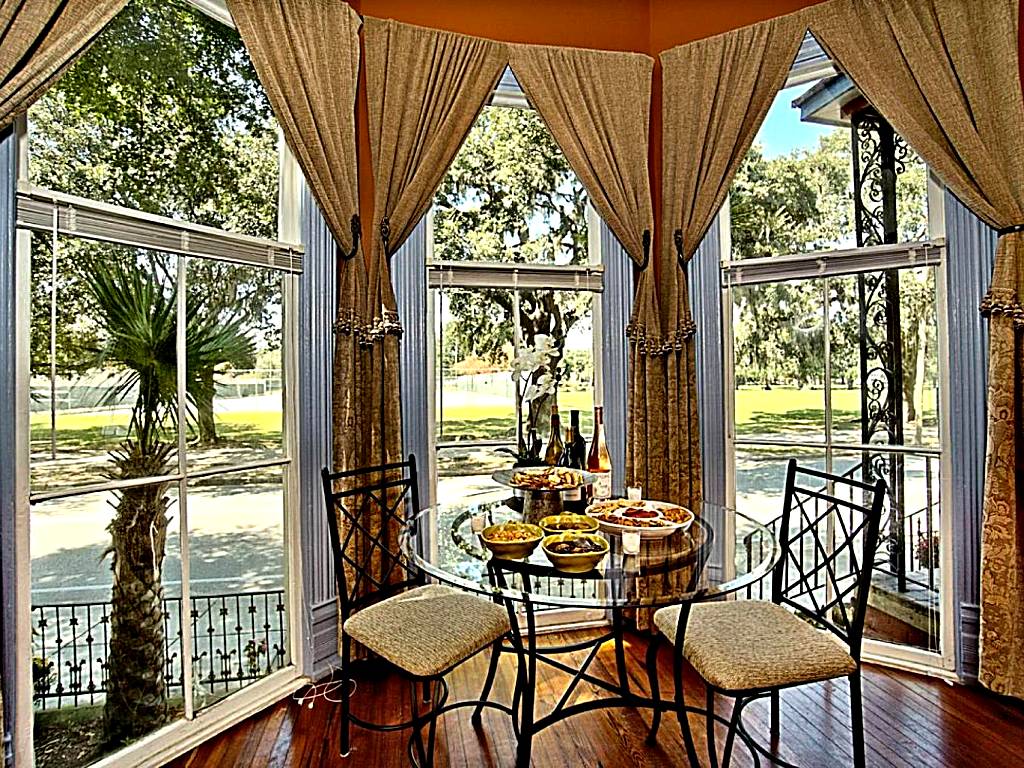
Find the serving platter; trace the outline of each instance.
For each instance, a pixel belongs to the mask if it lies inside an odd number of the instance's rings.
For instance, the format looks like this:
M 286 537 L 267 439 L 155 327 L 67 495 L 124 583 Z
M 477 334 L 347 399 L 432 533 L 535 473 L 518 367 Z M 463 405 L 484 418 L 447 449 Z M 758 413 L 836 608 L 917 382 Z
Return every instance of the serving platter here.
M 661 501 L 616 499 L 592 503 L 585 512 L 597 520 L 601 530 L 611 534 L 621 534 L 625 532 L 639 532 L 641 539 L 653 539 L 666 537 L 678 531 L 686 531 L 692 524 L 694 517 L 693 512 L 681 506 Z
M 497 470 L 492 474 L 492 478 L 495 482 L 510 487 L 523 490 L 547 492 L 570 490 L 592 483 L 595 478 L 594 474 L 582 470 L 560 467 L 529 467 Z

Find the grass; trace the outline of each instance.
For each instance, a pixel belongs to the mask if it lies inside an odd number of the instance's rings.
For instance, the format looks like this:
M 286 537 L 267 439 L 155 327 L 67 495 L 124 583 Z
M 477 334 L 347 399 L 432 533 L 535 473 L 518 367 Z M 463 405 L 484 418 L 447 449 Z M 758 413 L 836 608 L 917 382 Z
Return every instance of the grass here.
M 59 451 L 91 452 L 113 448 L 126 433 L 129 419 L 128 413 L 98 411 L 57 413 L 57 442 Z M 282 438 L 282 415 L 280 411 L 236 411 L 216 414 L 218 435 L 228 445 L 242 445 L 250 447 L 269 448 L 280 446 Z M 31 415 L 30 424 L 33 451 L 42 451 L 48 447 L 50 438 L 50 417 L 48 412 L 36 412 Z
M 735 392 L 736 434 L 741 437 L 780 436 L 813 439 L 823 439 L 825 422 L 824 395 L 821 389 L 777 387 L 768 390 L 758 387 L 742 387 Z M 480 439 L 515 439 L 515 422 L 511 404 L 492 397 L 479 398 L 467 394 L 446 399 L 443 410 L 443 440 L 450 441 Z M 126 432 L 128 413 L 92 412 L 57 413 L 58 449 L 63 452 L 94 454 L 114 447 Z M 218 433 L 226 447 L 275 448 L 281 445 L 281 413 L 272 411 L 229 411 L 217 414 Z M 847 439 L 860 440 L 860 394 L 858 390 L 838 389 L 832 391 L 833 430 Z M 586 436 L 592 432 L 592 394 L 588 391 L 566 391 L 558 396 L 563 419 L 570 408 L 582 410 L 581 426 Z M 31 415 L 31 437 L 35 453 L 47 450 L 50 437 L 48 412 L 36 412 Z M 936 412 L 933 393 L 929 392 L 930 402 L 926 403 L 924 429 L 934 435 L 936 425 Z M 542 439 L 546 437 L 546 424 L 542 431 Z

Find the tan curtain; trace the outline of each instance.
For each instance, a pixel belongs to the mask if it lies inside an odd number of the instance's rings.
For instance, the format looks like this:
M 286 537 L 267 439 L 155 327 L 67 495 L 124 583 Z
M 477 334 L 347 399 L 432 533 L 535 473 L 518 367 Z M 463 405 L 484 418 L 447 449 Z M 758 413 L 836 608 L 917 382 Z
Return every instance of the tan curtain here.
M 374 363 L 368 335 L 373 319 L 367 310 L 367 269 L 358 238 L 358 174 L 356 156 L 355 106 L 360 54 L 359 40 L 360 18 L 345 2 L 318 0 L 228 0 L 230 10 L 291 149 L 337 243 L 340 256 L 334 368 L 333 463 L 337 470 L 357 468 L 379 462 L 381 450 L 372 443 L 372 424 L 378 422 L 372 401 L 362 389 Z
M 653 215 L 648 167 L 649 121 L 653 59 L 642 54 L 544 46 L 516 45 L 511 47 L 510 64 L 527 97 L 545 122 L 570 165 L 586 189 L 595 208 L 636 263 L 644 263 L 653 227 Z
M 383 456 L 396 456 L 400 448 L 400 418 L 398 364 L 398 338 L 401 332 L 389 271 L 389 257 L 400 247 L 429 207 L 435 191 L 507 62 L 506 46 L 488 40 L 367 17 L 364 38 L 371 158 L 375 183 L 374 208 L 375 221 L 368 270 L 368 313 L 373 319 L 372 331 L 376 369 L 371 372 L 374 407 L 382 407 L 383 421 L 374 427 L 383 433 L 381 448 Z
M 657 280 L 645 272 L 631 326 L 630 438 L 627 454 L 627 475 L 650 495 L 694 507 L 702 500 L 702 485 L 693 334 L 695 329 L 690 310 L 684 262 L 693 255 L 727 195 L 729 185 L 790 68 L 807 27 L 801 14 L 794 14 L 679 47 L 661 54 L 663 77 L 663 198 L 657 257 Z M 656 329 L 650 315 L 657 313 Z
M 812 9 L 812 31 L 872 104 L 978 216 L 997 229 L 1006 230 L 1024 224 L 1024 102 L 1021 91 L 1018 39 L 1019 0 L 835 0 Z M 989 436 L 982 544 L 981 681 L 999 693 L 1024 696 L 1024 514 L 1024 427 L 1020 416 L 1024 386 L 1024 233 L 1015 230 L 1000 236 L 991 288 L 981 307 L 990 318 Z
M 53 84 L 126 4 L 126 0 L 0 0 L 0 129 L 6 128 Z
M 386 455 L 382 444 L 382 419 L 394 419 L 395 405 L 382 396 L 381 387 L 371 385 L 379 376 L 383 346 L 378 337 L 380 325 L 368 308 L 367 264 L 359 239 L 355 109 L 360 53 L 360 18 L 346 3 L 330 0 L 228 0 L 230 10 L 291 149 L 335 239 L 339 257 L 333 369 L 332 463 L 335 470 L 355 469 L 381 463 L 382 458 L 395 459 L 399 451 L 395 439 Z M 361 563 L 377 581 L 390 566 L 371 543 L 384 522 L 372 501 L 353 499 L 352 504 L 362 504 L 364 524 L 370 535 L 355 530 L 350 541 L 349 554 L 360 561 L 356 553 L 366 553 Z M 354 570 L 346 564 L 350 585 L 356 582 Z M 397 537 L 385 537 L 385 544 L 394 548 Z M 367 591 L 373 583 L 363 578 L 360 583 Z M 342 537 L 348 534 L 342 517 Z

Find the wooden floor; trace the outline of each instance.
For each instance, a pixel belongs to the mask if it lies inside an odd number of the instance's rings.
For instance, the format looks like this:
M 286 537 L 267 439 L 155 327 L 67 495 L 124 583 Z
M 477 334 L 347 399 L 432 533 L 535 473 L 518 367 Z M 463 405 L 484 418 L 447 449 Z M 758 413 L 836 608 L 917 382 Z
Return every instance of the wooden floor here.
M 864 677 L 867 761 L 869 765 L 926 768 L 941 766 L 1024 766 L 1024 705 L 983 691 L 868 665 Z M 338 705 L 318 701 L 311 710 L 290 700 L 277 704 L 171 764 L 175 768 L 190 766 L 295 766 L 396 767 L 406 765 L 406 734 L 379 734 L 353 729 L 354 752 L 346 761 L 338 757 Z M 551 727 L 534 740 L 533 764 L 539 768 L 636 768 L 680 766 L 686 762 L 677 721 L 671 716 L 664 720 L 656 747 L 644 744 L 651 713 L 609 708 L 586 714 Z M 804 687 L 785 693 L 782 699 L 782 736 L 777 753 L 800 766 L 851 766 L 848 685 L 843 681 Z M 494 711 L 486 715 L 481 732 L 472 729 L 467 711 L 448 714 L 439 731 L 437 765 L 497 768 L 514 765 L 514 738 L 508 718 Z M 409 711 L 408 686 L 376 669 L 367 670 L 358 683 L 353 711 L 369 719 L 396 718 Z M 486 668 L 485 658 L 476 658 L 450 676 L 452 699 L 476 697 Z M 627 666 L 636 686 L 647 690 L 643 662 L 646 640 L 635 636 L 629 644 Z M 548 708 L 556 702 L 567 677 L 543 665 L 538 694 Z M 512 657 L 505 656 L 496 686 L 496 699 L 508 702 L 514 673 Z M 747 711 L 747 723 L 753 733 L 767 734 L 767 708 L 756 702 Z M 601 649 L 593 670 L 612 679 L 615 657 L 610 646 Z M 662 693 L 672 693 L 668 647 L 661 648 Z M 693 702 L 703 701 L 703 686 L 692 674 L 685 679 L 687 694 Z M 703 722 L 695 716 L 690 720 L 702 759 L 706 759 Z M 589 687 L 577 692 L 577 701 L 600 695 Z M 745 754 L 736 754 L 733 765 L 752 765 Z M 728 702 L 721 699 L 718 710 L 725 716 Z M 568 637 L 554 635 L 550 642 L 564 642 Z

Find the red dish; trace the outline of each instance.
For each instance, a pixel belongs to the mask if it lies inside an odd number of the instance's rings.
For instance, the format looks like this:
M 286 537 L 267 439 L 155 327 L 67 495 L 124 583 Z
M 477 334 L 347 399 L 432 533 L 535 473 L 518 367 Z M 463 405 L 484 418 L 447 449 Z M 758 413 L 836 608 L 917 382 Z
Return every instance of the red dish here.
M 643 508 L 628 508 L 622 512 L 622 516 L 641 519 L 650 519 L 659 517 L 659 513 L 654 510 Z

